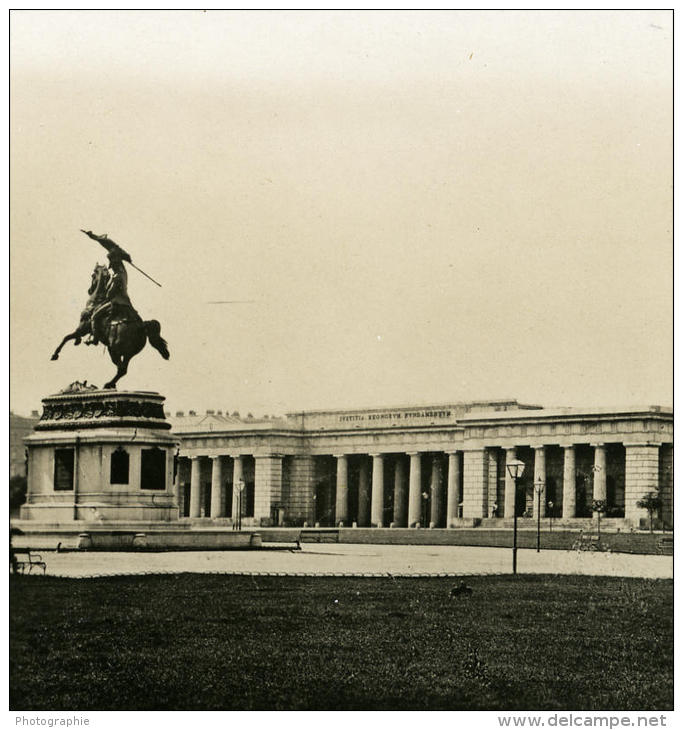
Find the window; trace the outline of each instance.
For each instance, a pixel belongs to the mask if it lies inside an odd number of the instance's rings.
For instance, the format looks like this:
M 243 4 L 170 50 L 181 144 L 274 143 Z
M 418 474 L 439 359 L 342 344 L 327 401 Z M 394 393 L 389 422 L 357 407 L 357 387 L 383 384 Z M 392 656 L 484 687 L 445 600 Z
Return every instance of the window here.
M 74 448 L 59 448 L 55 449 L 54 472 L 54 481 L 53 483 L 55 491 L 64 491 L 73 490 L 74 470 Z
M 129 454 L 120 446 L 111 454 L 110 475 L 110 484 L 129 484 Z
M 166 454 L 162 449 L 156 448 L 151 449 L 143 449 L 141 453 L 141 489 L 154 490 L 164 490 L 166 486 L 165 472 L 166 468 Z

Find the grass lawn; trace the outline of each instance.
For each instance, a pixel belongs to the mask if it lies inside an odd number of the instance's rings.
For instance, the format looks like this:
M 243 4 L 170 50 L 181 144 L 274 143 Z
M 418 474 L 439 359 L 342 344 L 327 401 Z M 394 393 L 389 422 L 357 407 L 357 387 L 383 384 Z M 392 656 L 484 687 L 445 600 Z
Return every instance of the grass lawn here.
M 449 599 L 448 592 L 454 580 L 437 579 L 249 577 L 187 574 L 75 580 L 36 576 L 10 577 L 10 706 L 12 710 L 203 709 L 486 709 L 664 710 L 673 708 L 673 581 L 574 576 L 489 576 L 467 578 L 474 591 L 470 598 Z

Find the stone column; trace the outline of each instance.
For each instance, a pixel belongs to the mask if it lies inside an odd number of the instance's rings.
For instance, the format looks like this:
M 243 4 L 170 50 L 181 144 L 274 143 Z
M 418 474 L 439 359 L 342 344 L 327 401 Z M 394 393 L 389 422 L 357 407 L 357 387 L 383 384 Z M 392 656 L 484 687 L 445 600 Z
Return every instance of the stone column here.
M 450 527 L 453 520 L 457 519 L 459 515 L 458 510 L 458 506 L 462 499 L 461 479 L 462 477 L 459 454 L 457 451 L 448 453 L 448 475 L 447 498 L 447 508 L 446 527 Z
M 213 518 L 223 517 L 225 513 L 224 508 L 223 481 L 223 465 L 221 456 L 216 455 L 211 457 L 212 465 L 211 494 L 210 517 Z
M 649 525 L 648 511 L 637 506 L 637 502 L 650 492 L 659 492 L 659 444 L 638 443 L 636 444 L 625 444 L 625 518 L 632 520 L 635 526 L 639 528 L 641 519 L 645 521 L 644 525 Z
M 360 527 L 368 527 L 370 524 L 370 512 L 371 490 L 369 468 L 367 460 L 364 456 L 360 464 L 359 475 L 358 514 L 357 522 Z
M 243 458 L 240 454 L 236 456 L 233 456 L 233 507 L 232 509 L 233 521 L 238 517 L 240 509 L 240 481 L 243 481 Z M 241 511 L 243 516 L 246 506 L 246 487 L 242 492 Z
M 282 491 L 282 457 L 278 455 L 255 456 L 255 481 L 254 504 L 254 516 L 256 523 L 269 525 L 277 522 L 277 518 L 271 520 L 274 507 L 281 507 Z
M 545 517 L 546 512 L 547 490 L 546 469 L 545 446 L 533 446 L 535 452 L 534 465 L 534 517 Z M 543 489 L 539 492 L 535 486 L 541 481 Z
M 384 489 L 384 458 L 382 454 L 372 454 L 373 461 L 372 482 L 371 509 L 371 522 L 372 526 L 383 527 Z
M 421 455 L 418 451 L 409 453 L 410 459 L 409 484 L 409 498 L 408 521 L 408 526 L 412 527 L 421 522 L 421 459 Z
M 606 502 L 607 493 L 606 486 L 606 478 L 607 474 L 606 467 L 606 450 L 604 444 L 594 444 L 593 492 L 593 500 L 602 500 Z M 593 513 L 593 517 L 597 517 L 597 513 Z
M 405 466 L 403 459 L 399 456 L 395 461 L 394 484 L 394 506 L 393 520 L 397 527 L 407 527 L 407 498 Z
M 576 513 L 576 480 L 575 457 L 575 447 L 573 445 L 564 447 L 563 493 L 562 518 L 574 518 Z
M 337 462 L 336 479 L 335 523 L 345 525 L 348 523 L 348 462 L 347 455 L 336 455 Z
M 437 527 L 443 527 L 443 483 L 441 463 L 438 456 L 432 455 L 432 465 L 430 485 L 431 503 L 431 508 L 430 523 Z
M 504 505 L 504 517 L 509 519 L 514 517 L 514 514 L 516 506 L 515 483 L 514 479 L 511 477 L 507 467 L 512 461 L 516 459 L 516 447 L 506 448 L 505 471 L 505 482 Z
M 201 468 L 200 457 L 196 456 L 191 456 L 191 463 L 190 498 L 190 518 L 196 518 L 200 516 L 201 504 Z
M 487 516 L 488 472 L 488 456 L 486 448 L 464 451 L 463 474 L 463 516 L 467 518 L 482 518 Z

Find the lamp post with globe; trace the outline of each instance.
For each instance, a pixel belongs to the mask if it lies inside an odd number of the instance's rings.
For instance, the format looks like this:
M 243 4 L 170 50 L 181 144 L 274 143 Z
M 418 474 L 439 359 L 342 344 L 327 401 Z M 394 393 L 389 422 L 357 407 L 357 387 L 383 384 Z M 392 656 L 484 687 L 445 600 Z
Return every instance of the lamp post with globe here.
M 510 477 L 513 481 L 514 485 L 514 493 L 513 524 L 513 537 L 512 556 L 513 562 L 512 566 L 514 576 L 517 572 L 517 507 L 516 502 L 518 481 L 522 476 L 524 471 L 525 465 L 523 461 L 517 459 L 513 459 L 507 463 L 506 467 Z
M 536 499 L 535 507 L 537 522 L 537 543 L 536 547 L 537 553 L 540 552 L 540 527 L 541 501 L 544 497 L 545 484 L 542 478 L 538 478 L 534 484 L 534 490 L 537 496 Z
M 243 495 L 245 487 L 245 483 L 243 479 L 239 479 L 237 485 L 237 498 L 236 502 L 237 514 L 235 520 L 233 521 L 234 529 L 241 530 L 242 524 L 243 502 Z

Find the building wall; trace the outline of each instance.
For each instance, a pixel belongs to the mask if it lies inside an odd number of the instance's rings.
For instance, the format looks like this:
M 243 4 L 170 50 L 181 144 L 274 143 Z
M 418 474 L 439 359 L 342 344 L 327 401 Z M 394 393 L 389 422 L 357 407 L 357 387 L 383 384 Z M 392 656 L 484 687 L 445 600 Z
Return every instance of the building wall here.
M 673 495 L 674 483 L 673 478 L 674 474 L 673 467 L 673 446 L 670 444 L 665 444 L 660 448 L 659 459 L 659 477 L 660 491 L 662 499 L 662 512 L 661 516 L 665 527 L 673 529 L 674 516 L 673 513 Z
M 312 525 L 315 521 L 315 465 L 313 456 L 299 456 L 295 455 L 287 458 L 285 465 L 285 472 L 287 476 L 288 488 L 288 498 L 286 502 L 286 521 L 294 524 L 307 522 Z

